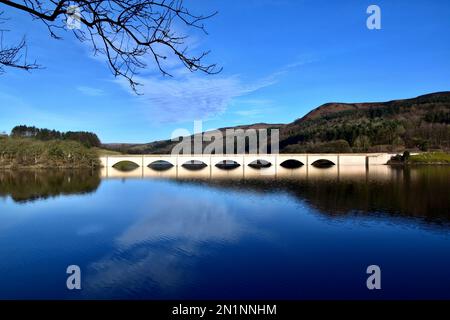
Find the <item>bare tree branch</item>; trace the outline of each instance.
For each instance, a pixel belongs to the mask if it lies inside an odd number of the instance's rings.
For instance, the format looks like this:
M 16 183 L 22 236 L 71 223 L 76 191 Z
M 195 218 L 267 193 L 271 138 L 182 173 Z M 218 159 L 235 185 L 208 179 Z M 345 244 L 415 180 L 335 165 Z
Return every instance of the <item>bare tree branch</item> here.
M 177 25 L 180 24 L 206 32 L 204 22 L 218 13 L 216 12 L 206 15 L 197 15 L 190 12 L 183 4 L 183 0 L 71 0 L 51 0 L 46 2 L 39 0 L 26 0 L 18 1 L 0 0 L 0 4 L 26 12 L 47 25 L 51 38 L 60 39 L 59 31 L 71 29 L 78 40 L 90 42 L 95 54 L 104 55 L 113 74 L 117 77 L 125 77 L 134 91 L 139 83 L 133 79 L 139 70 L 147 67 L 146 58 L 151 57 L 162 74 L 171 76 L 164 66 L 163 61 L 168 58 L 163 52 L 168 52 L 179 59 L 182 64 L 190 71 L 201 71 L 208 74 L 216 74 L 222 70 L 214 64 L 207 64 L 203 62 L 209 51 L 203 52 L 197 55 L 190 55 L 186 42 L 187 36 L 176 31 Z M 80 23 L 81 28 L 73 28 L 67 25 L 68 18 Z
M 24 37 L 18 44 L 11 46 L 4 46 L 3 42 L 4 38 L 4 33 L 9 30 L 0 29 L 0 73 L 4 73 L 4 67 L 10 67 L 17 68 L 29 71 L 30 70 L 40 68 L 35 62 L 31 63 L 27 62 L 27 54 L 26 41 Z M 2 18 L 3 12 L 0 12 L 0 25 L 6 19 Z

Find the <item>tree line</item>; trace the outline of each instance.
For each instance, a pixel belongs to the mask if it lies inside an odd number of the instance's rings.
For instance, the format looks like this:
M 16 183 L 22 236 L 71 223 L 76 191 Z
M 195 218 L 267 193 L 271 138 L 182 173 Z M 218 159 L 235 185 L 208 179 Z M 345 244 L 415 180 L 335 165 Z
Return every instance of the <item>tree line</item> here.
M 20 125 L 13 128 L 11 132 L 11 137 L 16 138 L 33 138 L 37 140 L 43 141 L 58 140 L 67 140 L 80 142 L 80 143 L 89 148 L 94 147 L 101 147 L 101 141 L 95 133 L 82 131 L 73 132 L 75 131 L 62 132 L 45 128 L 41 129 L 33 126 Z

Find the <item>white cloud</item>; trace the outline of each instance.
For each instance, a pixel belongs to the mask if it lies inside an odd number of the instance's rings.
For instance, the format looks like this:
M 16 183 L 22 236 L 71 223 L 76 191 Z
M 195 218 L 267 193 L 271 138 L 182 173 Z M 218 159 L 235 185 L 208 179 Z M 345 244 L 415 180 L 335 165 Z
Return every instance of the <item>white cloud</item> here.
M 292 63 L 283 66 L 264 78 L 251 82 L 245 82 L 238 76 L 206 75 L 199 73 L 192 73 L 172 62 L 169 64 L 173 66 L 169 72 L 175 77 L 162 77 L 157 73 L 152 73 L 145 76 L 138 76 L 134 79 L 142 85 L 137 89 L 141 94 L 138 98 L 130 88 L 129 83 L 124 79 L 116 79 L 121 86 L 137 99 L 146 114 L 153 122 L 180 122 L 198 120 L 207 120 L 221 115 L 231 106 L 239 105 L 239 110 L 234 113 L 241 116 L 257 116 L 273 109 L 275 102 L 268 99 L 244 98 L 262 89 L 277 84 L 285 74 L 295 69 L 315 61 L 309 57 L 303 57 Z
M 134 76 L 133 80 L 140 84 L 137 88 L 140 95 L 136 94 L 130 87 L 128 80 L 122 77 L 118 77 L 114 81 L 130 94 L 131 99 L 140 106 L 144 117 L 148 118 L 150 122 L 165 123 L 190 122 L 196 120 L 201 120 L 205 121 L 221 115 L 239 98 L 247 96 L 264 88 L 275 84 L 287 73 L 293 69 L 315 61 L 309 57 L 300 57 L 292 63 L 282 66 L 266 77 L 252 82 L 244 81 L 239 75 L 206 75 L 199 72 L 191 72 L 184 67 L 178 57 L 174 55 L 168 47 L 162 45 L 153 47 L 158 53 L 167 58 L 160 60 L 162 68 L 174 77 L 162 77 L 152 55 L 141 57 L 141 62 L 146 65 L 146 69 L 140 70 L 140 74 Z M 198 49 L 201 39 L 191 35 L 185 40 L 185 44 L 189 49 L 187 55 L 200 54 Z M 249 105 L 243 105 L 235 114 L 244 116 L 261 114 L 264 110 Z M 78 87 L 80 91 L 87 95 L 96 96 L 104 94 L 101 90 L 87 87 Z M 102 54 L 93 57 L 104 64 L 107 60 Z M 176 25 L 175 29 L 180 34 L 186 34 L 187 31 Z M 249 107 L 252 110 L 244 110 Z
M 159 69 L 152 55 L 140 56 L 140 62 L 147 66 L 142 70 L 138 70 L 141 74 L 133 76 L 133 80 L 142 85 L 137 88 L 139 96 L 130 88 L 129 81 L 121 76 L 113 80 L 130 94 L 132 100 L 140 106 L 144 116 L 153 122 L 165 123 L 170 122 L 184 122 L 196 120 L 208 120 L 224 113 L 239 98 L 252 94 L 259 90 L 277 83 L 283 76 L 291 70 L 316 61 L 312 56 L 301 55 L 292 63 L 284 65 L 277 69 L 271 74 L 264 78 L 250 82 L 244 81 L 237 75 L 224 76 L 223 74 L 215 75 L 205 75 L 200 72 L 193 73 L 186 69 L 177 56 L 173 54 L 171 49 L 163 45 L 156 45 L 152 47 L 160 55 L 167 58 L 160 60 L 161 68 L 174 77 L 162 77 Z M 189 35 L 178 49 L 188 47 L 187 55 L 199 55 L 203 34 L 196 34 L 182 23 L 173 25 L 171 30 L 179 35 Z M 243 104 L 235 114 L 244 116 L 261 114 L 264 110 L 260 107 L 252 106 Z M 87 95 L 96 96 L 105 94 L 100 90 L 87 87 L 78 87 L 80 91 Z M 106 56 L 99 54 L 95 56 L 89 54 L 92 58 L 107 64 Z M 264 108 L 272 108 L 273 104 Z
M 151 119 L 161 122 L 177 122 L 199 120 L 208 120 L 223 113 L 234 99 L 244 96 L 276 83 L 277 79 L 271 76 L 251 84 L 246 84 L 237 76 L 224 77 L 219 75 L 204 75 L 189 73 L 187 74 L 179 74 L 173 78 L 163 78 L 158 76 L 140 77 L 134 79 L 142 85 L 138 89 L 141 94 L 135 98 L 142 106 Z M 123 79 L 117 79 L 124 89 L 130 91 L 130 94 L 135 95 L 129 87 L 128 82 Z
M 79 91 L 83 94 L 89 96 L 95 97 L 96 96 L 101 96 L 105 95 L 105 92 L 101 89 L 85 86 L 78 86 L 77 89 Z

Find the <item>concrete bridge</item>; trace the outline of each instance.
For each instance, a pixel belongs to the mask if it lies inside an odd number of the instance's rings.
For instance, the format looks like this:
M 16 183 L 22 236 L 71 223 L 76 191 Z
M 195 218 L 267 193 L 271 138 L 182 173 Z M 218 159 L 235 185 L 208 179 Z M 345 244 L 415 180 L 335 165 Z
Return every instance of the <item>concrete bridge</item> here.
M 258 161 L 269 163 L 273 169 L 282 166 L 288 162 L 295 162 L 302 166 L 308 167 L 317 165 L 325 162 L 333 166 L 341 167 L 344 166 L 353 166 L 365 167 L 377 165 L 386 165 L 392 154 L 386 153 L 373 153 L 369 154 L 255 154 L 217 155 L 116 155 L 99 157 L 103 168 L 112 168 L 119 163 L 125 161 L 135 163 L 138 167 L 146 168 L 158 162 L 164 162 L 176 167 L 180 167 L 193 161 L 197 163 L 202 163 L 207 166 L 212 167 L 225 161 L 235 163 L 241 166 L 246 167 Z

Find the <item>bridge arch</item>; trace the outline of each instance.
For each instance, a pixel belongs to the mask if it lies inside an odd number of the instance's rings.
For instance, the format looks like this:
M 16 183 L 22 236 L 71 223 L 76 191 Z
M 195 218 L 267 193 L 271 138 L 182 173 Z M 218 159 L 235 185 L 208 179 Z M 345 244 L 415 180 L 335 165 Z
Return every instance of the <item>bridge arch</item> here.
M 202 161 L 198 160 L 190 160 L 185 162 L 180 166 L 188 170 L 194 171 L 201 170 L 208 166 L 207 164 Z
M 335 166 L 336 164 L 332 161 L 328 159 L 319 159 L 315 161 L 311 164 L 311 165 L 317 168 L 329 168 Z
M 272 163 L 266 160 L 262 159 L 257 159 L 248 164 L 248 166 L 255 169 L 259 169 L 268 168 L 272 166 Z
M 281 163 L 280 164 L 281 167 L 288 169 L 296 169 L 301 167 L 304 166 L 304 163 L 298 160 L 294 159 L 290 159 L 286 160 Z
M 237 161 L 231 160 L 223 160 L 219 162 L 215 165 L 215 166 L 220 169 L 225 170 L 232 170 L 237 168 L 241 166 Z
M 112 164 L 112 167 L 120 171 L 127 172 L 132 171 L 140 167 L 141 166 L 137 163 L 133 161 L 127 160 L 120 160 Z
M 154 169 L 155 168 L 152 168 L 153 164 L 163 163 L 167 163 L 173 165 L 171 166 L 176 166 L 178 165 L 176 157 L 172 157 L 171 155 L 145 155 L 143 158 L 143 166 Z
M 175 166 L 174 165 L 168 161 L 164 160 L 158 160 L 154 161 L 147 166 L 148 167 L 156 171 L 165 171 L 170 169 Z

